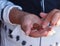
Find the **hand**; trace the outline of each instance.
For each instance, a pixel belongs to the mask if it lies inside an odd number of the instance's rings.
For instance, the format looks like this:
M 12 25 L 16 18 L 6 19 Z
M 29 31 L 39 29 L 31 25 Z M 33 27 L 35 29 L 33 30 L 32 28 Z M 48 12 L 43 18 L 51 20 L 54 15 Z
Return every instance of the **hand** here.
M 47 14 L 47 18 L 46 16 L 45 19 L 43 23 L 42 27 L 45 28 L 48 26 L 49 26 L 49 23 L 51 27 L 52 26 L 53 27 L 58 25 L 58 21 L 60 25 L 60 20 L 59 22 L 60 18 L 60 10 L 56 9 L 55 9 L 53 10 Z
M 39 17 L 33 14 L 28 14 L 30 15 L 27 15 L 23 17 L 22 18 L 21 22 L 21 26 L 23 30 L 26 34 L 32 36 L 30 35 L 34 36 L 32 34 L 38 35 L 36 34 L 41 34 L 37 31 L 39 30 L 32 29 L 34 25 L 35 24 L 36 24 L 40 25 L 42 21 L 41 20 Z M 32 32 L 36 32 L 34 31 L 38 32 L 35 34 L 35 33 L 30 33 Z
M 24 32 L 28 35 L 32 37 L 40 37 L 47 36 L 50 31 L 47 31 L 52 29 L 50 27 L 43 29 L 42 29 L 41 25 L 43 24 L 40 24 L 44 21 L 37 16 L 33 14 L 28 13 L 23 11 L 21 11 L 15 8 L 13 8 L 10 13 L 9 15 L 11 15 L 9 17 L 11 22 L 14 24 L 20 24 Z M 44 17 L 43 16 L 43 18 L 44 18 Z M 38 26 L 35 26 L 36 25 Z M 37 29 L 37 27 L 38 27 L 38 28 Z
M 37 16 L 33 14 L 31 14 L 24 16 L 22 19 L 22 25 L 21 26 L 24 32 L 28 35 L 32 37 L 41 37 L 45 36 L 45 37 L 49 35 L 49 33 L 53 30 L 49 27 L 48 27 L 44 29 L 41 27 L 41 25 L 43 21 Z M 44 18 L 47 16 L 43 17 Z
M 42 32 L 43 34 L 46 33 L 45 37 L 50 36 L 52 35 L 55 34 L 55 31 L 53 30 L 53 26 L 47 26 L 46 28 L 41 27 L 44 29 L 40 30 L 40 35 Z M 42 21 L 42 24 L 40 25 L 45 26 L 43 25 L 44 24 L 44 22 L 46 23 L 46 25 L 47 25 L 47 22 L 45 21 L 48 16 L 47 15 L 49 14 L 41 12 L 40 15 L 41 16 L 43 21 Z M 43 33 L 43 32 L 45 32 Z
M 47 14 L 45 13 L 40 13 L 40 16 L 43 17 L 43 21 L 44 20 L 42 24 L 42 28 L 45 29 L 50 27 L 51 28 L 49 32 L 49 30 L 45 30 L 48 31 L 48 34 L 51 35 L 50 32 L 52 33 L 54 33 L 55 31 L 53 29 L 53 32 L 52 31 L 53 27 L 58 25 L 59 27 L 60 23 L 60 10 L 56 9 L 53 10 Z M 41 16 L 41 14 L 42 14 L 42 15 Z M 45 15 L 44 16 L 44 14 L 45 14 Z M 47 34 L 47 36 L 48 36 L 48 35 Z

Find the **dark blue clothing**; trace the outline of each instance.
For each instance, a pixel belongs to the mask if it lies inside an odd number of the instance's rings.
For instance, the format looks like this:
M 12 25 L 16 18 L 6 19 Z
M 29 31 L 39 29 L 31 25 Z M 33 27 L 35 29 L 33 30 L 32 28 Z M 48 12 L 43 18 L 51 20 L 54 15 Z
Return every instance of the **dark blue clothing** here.
M 40 5 L 40 0 L 9 0 L 12 2 L 18 5 L 22 6 L 23 10 L 27 12 L 33 13 L 38 15 L 42 10 L 41 3 Z M 45 0 L 45 12 L 48 12 L 52 10 L 53 9 L 60 9 L 60 0 Z

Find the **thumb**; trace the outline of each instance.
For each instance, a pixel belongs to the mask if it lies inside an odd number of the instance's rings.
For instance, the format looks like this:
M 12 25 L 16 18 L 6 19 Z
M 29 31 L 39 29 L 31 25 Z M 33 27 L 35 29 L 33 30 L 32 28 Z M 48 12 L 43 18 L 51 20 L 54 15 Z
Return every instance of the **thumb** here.
M 40 12 L 42 13 L 38 14 L 44 19 L 47 17 L 47 13 Z
M 28 35 L 29 37 L 31 30 L 31 26 L 32 25 L 26 27 L 26 35 Z

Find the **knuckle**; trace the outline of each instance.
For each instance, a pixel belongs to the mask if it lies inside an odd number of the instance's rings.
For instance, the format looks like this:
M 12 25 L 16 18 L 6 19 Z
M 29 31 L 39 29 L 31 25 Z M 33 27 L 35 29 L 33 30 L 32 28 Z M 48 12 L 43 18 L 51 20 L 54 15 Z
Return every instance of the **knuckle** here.
M 57 9 L 53 9 L 53 11 L 60 11 Z
M 58 15 L 59 16 L 60 15 L 60 11 L 59 11 L 54 15 Z

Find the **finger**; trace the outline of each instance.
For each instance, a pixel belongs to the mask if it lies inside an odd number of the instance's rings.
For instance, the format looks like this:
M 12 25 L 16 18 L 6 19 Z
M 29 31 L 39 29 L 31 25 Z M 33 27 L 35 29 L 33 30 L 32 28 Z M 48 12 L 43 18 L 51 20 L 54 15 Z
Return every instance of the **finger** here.
M 56 26 L 57 23 L 60 18 L 60 12 L 56 12 L 54 16 L 53 17 L 52 22 L 51 20 L 51 25 Z
M 44 19 L 47 17 L 47 13 L 40 12 L 42 13 L 39 14 L 40 16 L 41 17 Z
M 35 30 L 33 30 L 30 34 L 29 36 L 34 37 L 42 37 L 46 35 L 46 32 L 40 33 L 39 31 Z M 41 32 L 42 32 L 42 31 L 41 30 Z
M 35 37 L 35 38 L 44 36 L 45 35 L 41 34 L 37 31 L 33 32 L 31 32 L 29 36 L 31 37 Z
M 55 32 L 52 28 L 51 31 L 48 32 L 47 36 L 51 36 L 55 34 Z
M 41 29 L 37 30 L 37 29 L 31 31 L 30 35 L 28 36 L 35 37 L 42 37 L 47 36 L 48 32 L 48 30 L 49 32 L 51 28 L 49 27 L 48 29 L 48 27 L 45 29 Z
M 32 31 L 29 36 L 37 38 L 39 37 L 43 37 L 47 35 L 48 33 L 48 32 L 44 30 L 45 31 L 41 30 L 40 32 L 36 30 L 34 30 L 35 32 Z M 42 31 L 43 31 L 43 32 L 42 33 Z
M 27 26 L 26 29 L 26 35 L 28 35 L 28 37 L 31 31 L 32 25 L 31 24 Z
M 30 23 L 26 24 L 23 24 L 21 27 L 23 31 L 24 31 L 26 35 L 29 35 L 32 27 L 32 24 Z
M 49 35 L 47 34 L 51 31 L 52 27 L 47 27 L 41 31 L 40 29 L 40 34 L 44 34 L 45 37 Z
M 51 26 L 49 26 L 45 28 L 45 32 L 46 30 L 48 32 L 46 36 L 47 38 L 47 36 L 51 36 L 55 34 L 55 31 L 53 30 L 53 26 L 49 27 Z
M 56 25 L 56 26 L 60 26 L 60 19 L 59 19 Z
M 51 11 L 47 16 L 43 23 L 42 27 L 45 28 L 47 27 L 52 20 L 52 19 L 54 15 L 58 10 L 54 9 L 56 10 Z
M 26 35 L 29 35 L 30 31 L 30 27 L 29 29 L 28 27 L 24 25 L 24 26 L 21 27 L 23 31 L 24 31 Z
M 47 27 L 46 31 L 48 32 L 46 36 L 47 37 L 48 36 L 52 36 L 55 32 L 56 31 L 52 30 L 52 27 Z
M 29 37 L 29 35 L 31 31 L 31 30 L 28 26 L 26 30 L 26 35 L 28 35 Z

